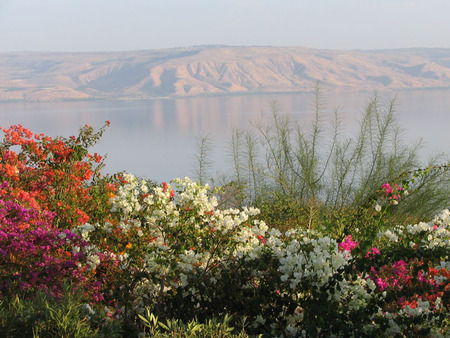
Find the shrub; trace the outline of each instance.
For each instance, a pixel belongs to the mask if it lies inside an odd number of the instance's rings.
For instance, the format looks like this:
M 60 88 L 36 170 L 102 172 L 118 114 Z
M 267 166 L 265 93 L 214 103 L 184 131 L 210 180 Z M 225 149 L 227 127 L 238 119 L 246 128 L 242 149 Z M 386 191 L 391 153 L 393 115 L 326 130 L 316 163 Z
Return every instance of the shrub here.
M 53 214 L 23 207 L 19 203 L 0 199 L 0 298 L 13 298 L 17 296 L 28 299 L 33 297 L 36 291 L 40 290 L 59 298 L 63 283 L 69 281 L 83 285 L 89 285 L 90 296 L 97 301 L 102 299 L 99 289 L 99 283 L 94 282 L 87 279 L 88 271 L 84 271 L 90 262 L 90 257 L 81 250 L 86 247 L 86 243 L 79 237 L 69 230 L 56 229 L 52 224 Z
M 259 211 L 252 209 L 217 209 L 217 200 L 206 188 L 187 179 L 175 179 L 175 190 L 168 184 L 155 185 L 127 174 L 113 201 L 113 211 L 121 214 L 119 224 L 82 225 L 75 231 L 95 245 L 110 242 L 104 238 L 122 238 L 122 243 L 129 243 L 119 255 L 118 275 L 115 297 L 121 292 L 124 296 L 117 305 L 126 304 L 126 315 L 131 321 L 146 308 L 163 320 L 204 323 L 212 316 L 216 318 L 232 315 L 231 326 L 238 327 L 238 320 L 245 317 L 250 324 L 246 328 L 247 334 L 282 335 L 297 335 L 301 334 L 325 336 L 335 334 L 384 334 L 389 331 L 408 332 L 413 327 L 423 332 L 446 329 L 442 319 L 448 314 L 446 290 L 447 263 L 449 246 L 448 211 L 432 222 L 441 224 L 435 233 L 428 233 L 417 248 L 405 248 L 405 242 L 397 243 L 393 250 L 381 236 L 373 235 L 366 245 L 378 246 L 369 252 L 356 236 L 341 242 L 314 230 L 291 229 L 284 234 L 275 229 L 269 229 L 263 222 L 248 218 Z M 407 266 L 402 280 L 412 282 L 399 292 L 390 276 L 398 273 L 401 257 Z M 423 300 L 415 316 L 408 309 L 412 296 Z M 381 289 L 380 278 L 394 287 Z M 432 298 L 437 306 L 427 306 Z M 380 190 L 386 195 L 387 184 Z M 402 235 L 405 241 L 413 237 Z M 393 196 L 398 192 L 391 190 L 389 194 Z

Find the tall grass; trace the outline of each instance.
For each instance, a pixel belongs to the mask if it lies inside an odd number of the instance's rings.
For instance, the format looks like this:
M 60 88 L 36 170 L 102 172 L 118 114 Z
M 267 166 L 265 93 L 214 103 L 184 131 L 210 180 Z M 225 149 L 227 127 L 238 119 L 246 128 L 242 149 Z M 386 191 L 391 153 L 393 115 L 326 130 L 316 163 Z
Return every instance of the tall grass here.
M 37 338 L 70 337 L 92 337 L 107 338 L 122 337 L 123 332 L 119 321 L 114 321 L 106 318 L 104 313 L 99 313 L 95 314 L 91 308 L 86 306 L 89 302 L 83 295 L 83 291 L 72 284 L 65 283 L 59 299 L 45 293 L 38 291 L 32 299 L 22 299 L 17 296 L 11 299 L 3 298 L 0 301 L 0 337 L 4 338 L 29 337 Z
M 194 177 L 198 180 L 200 184 L 205 184 L 208 178 L 209 171 L 211 168 L 213 163 L 210 159 L 210 155 L 212 150 L 212 143 L 210 138 L 206 135 L 202 135 L 197 137 L 196 147 L 197 153 L 194 155 L 195 159 L 193 170 Z
M 377 192 L 384 183 L 408 179 L 408 175 L 420 168 L 435 166 L 440 161 L 445 164 L 438 169 L 449 169 L 443 155 L 434 157 L 427 163 L 421 163 L 418 158 L 422 142 L 406 143 L 403 138 L 403 131 L 395 117 L 396 98 L 391 99 L 386 106 L 377 94 L 368 102 L 359 119 L 359 125 L 353 138 L 345 132 L 340 112 L 336 108 L 331 120 L 324 111 L 320 85 L 316 83 L 313 102 L 313 118 L 309 125 L 303 126 L 286 114 L 281 113 L 277 104 L 273 102 L 270 115 L 262 115 L 260 120 L 253 123 L 253 128 L 249 130 L 231 129 L 230 151 L 233 167 L 228 179 L 244 190 L 245 202 L 253 204 L 261 209 L 266 219 L 274 225 L 283 227 L 300 226 L 311 228 L 331 226 L 330 222 L 345 221 L 355 228 L 362 222 L 361 209 L 366 213 Z M 391 219 L 397 221 L 414 221 L 430 217 L 450 204 L 450 176 L 448 170 L 430 170 L 427 174 L 415 178 L 411 193 L 407 200 L 392 211 Z M 341 236 L 347 229 L 340 229 L 337 235 Z

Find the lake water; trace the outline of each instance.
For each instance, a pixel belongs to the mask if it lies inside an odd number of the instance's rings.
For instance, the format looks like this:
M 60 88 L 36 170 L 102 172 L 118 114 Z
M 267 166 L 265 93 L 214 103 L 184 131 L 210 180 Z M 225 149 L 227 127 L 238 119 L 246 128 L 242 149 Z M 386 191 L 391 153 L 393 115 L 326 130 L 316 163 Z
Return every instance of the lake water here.
M 176 177 L 193 176 L 198 138 L 207 135 L 213 146 L 210 156 L 214 164 L 210 174 L 214 176 L 215 172 L 226 172 L 231 160 L 229 153 L 229 146 L 231 125 L 241 128 L 251 128 L 251 122 L 259 118 L 262 113 L 270 113 L 272 101 L 277 101 L 280 112 L 289 114 L 303 125 L 308 125 L 313 115 L 313 94 L 284 94 L 273 95 L 206 97 L 167 99 L 159 99 L 147 101 L 98 101 L 76 102 L 34 103 L 0 103 L 0 126 L 7 127 L 13 124 L 21 124 L 35 133 L 43 133 L 53 136 L 61 135 L 66 136 L 75 135 L 80 127 L 86 124 L 99 127 L 108 119 L 111 123 L 102 139 L 93 150 L 101 154 L 107 154 L 105 172 L 112 173 L 124 170 L 139 176 L 160 181 L 169 180 Z M 397 93 L 397 118 L 404 131 L 404 139 L 411 142 L 423 138 L 424 148 L 421 154 L 423 159 L 438 152 L 450 153 L 450 90 L 405 91 Z M 328 95 L 324 93 L 323 98 L 323 112 L 331 117 L 334 110 L 338 107 L 349 136 L 355 131 L 362 112 L 373 95 L 365 93 L 341 93 Z M 381 100 L 386 104 L 393 95 L 380 93 Z

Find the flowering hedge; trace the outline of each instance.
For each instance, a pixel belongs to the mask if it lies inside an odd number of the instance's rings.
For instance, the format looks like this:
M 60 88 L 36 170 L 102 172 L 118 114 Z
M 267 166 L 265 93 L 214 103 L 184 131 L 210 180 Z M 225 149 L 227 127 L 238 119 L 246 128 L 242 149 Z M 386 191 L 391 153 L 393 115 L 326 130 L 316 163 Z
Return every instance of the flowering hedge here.
M 255 218 L 259 210 L 250 208 L 221 210 L 217 208 L 217 199 L 205 186 L 201 186 L 187 178 L 174 180 L 175 187 L 165 183 L 159 186 L 127 174 L 112 203 L 112 211 L 121 216 L 117 224 L 112 223 L 79 226 L 74 231 L 92 243 L 102 243 L 111 234 L 128 244 L 117 255 L 122 273 L 126 275 L 127 288 L 128 301 L 136 312 L 142 313 L 146 307 L 162 316 L 182 318 L 186 320 L 214 315 L 222 316 L 230 312 L 236 316 L 246 316 L 252 323 L 249 331 L 255 333 L 299 335 L 324 335 L 353 332 L 361 335 L 386 334 L 419 330 L 427 332 L 445 327 L 444 319 L 448 314 L 448 260 L 450 215 L 447 209 L 430 223 L 421 223 L 415 226 L 399 227 L 380 233 L 369 252 L 358 252 L 358 243 L 349 236 L 342 243 L 314 231 L 291 230 L 283 234 Z
M 205 321 L 212 316 L 221 317 L 231 314 L 235 325 L 245 316 L 248 324 L 245 328 L 248 333 L 283 336 L 327 336 L 338 335 L 373 336 L 449 334 L 449 283 L 450 213 L 445 209 L 430 222 L 384 229 L 370 240 L 370 249 L 359 243 L 368 239 L 349 234 L 342 242 L 314 230 L 291 229 L 284 233 L 270 227 L 256 217 L 260 211 L 252 207 L 219 209 L 217 191 L 186 178 L 158 184 L 125 173 L 106 180 L 100 178 L 100 156 L 90 156 L 86 149 L 101 135 L 88 127 L 83 128 L 78 137 L 53 140 L 42 135 L 35 139 L 23 127 L 13 127 L 5 131 L 5 140 L 0 145 L 0 168 L 3 180 L 0 186 L 0 298 L 7 299 L 16 295 L 32 299 L 35 290 L 43 290 L 58 297 L 63 283 L 68 281 L 86 290 L 87 318 L 106 309 L 108 318 L 126 323 L 127 335 L 136 334 L 145 330 L 137 316 L 151 311 L 161 318 Z M 388 206 L 375 206 L 380 213 L 400 201 L 406 190 L 398 186 L 385 184 L 381 189 L 381 198 Z M 14 146 L 20 146 L 20 153 L 13 152 Z

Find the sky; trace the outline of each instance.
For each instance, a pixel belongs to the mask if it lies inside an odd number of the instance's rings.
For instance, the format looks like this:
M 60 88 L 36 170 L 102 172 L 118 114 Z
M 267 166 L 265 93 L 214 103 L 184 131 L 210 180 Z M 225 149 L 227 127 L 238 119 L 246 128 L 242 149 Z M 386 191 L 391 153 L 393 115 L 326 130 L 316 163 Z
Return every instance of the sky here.
M 354 49 L 374 49 L 424 47 L 435 47 L 450 48 L 450 0 L 0 0 L 0 52 L 19 51 L 54 51 L 77 52 L 146 50 L 214 44 L 236 46 L 300 46 L 312 48 L 345 50 Z

